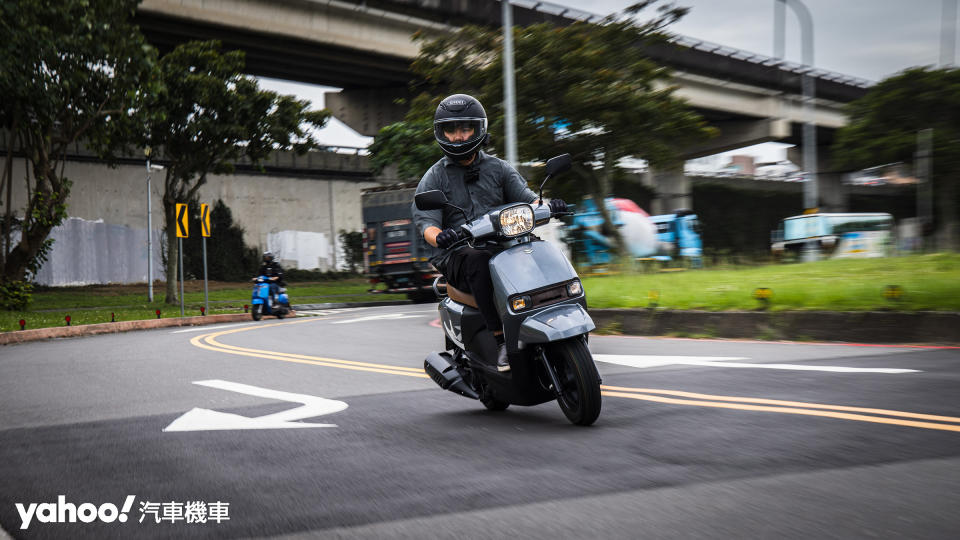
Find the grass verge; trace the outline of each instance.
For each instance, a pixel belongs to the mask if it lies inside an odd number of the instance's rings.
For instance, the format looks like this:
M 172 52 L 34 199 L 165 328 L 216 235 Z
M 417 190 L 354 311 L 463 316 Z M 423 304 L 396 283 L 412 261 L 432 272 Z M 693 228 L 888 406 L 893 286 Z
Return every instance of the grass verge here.
M 656 298 L 657 308 L 713 311 L 766 309 L 783 310 L 871 311 L 876 310 L 921 311 L 960 311 L 960 254 L 941 253 L 935 254 L 872 259 L 847 259 L 739 268 L 724 267 L 670 272 L 584 276 L 583 281 L 590 308 L 628 308 L 649 307 L 652 298 Z M 771 295 L 765 306 L 753 296 L 757 288 L 768 288 Z M 900 294 L 899 298 L 888 298 L 885 294 L 888 286 L 898 286 Z

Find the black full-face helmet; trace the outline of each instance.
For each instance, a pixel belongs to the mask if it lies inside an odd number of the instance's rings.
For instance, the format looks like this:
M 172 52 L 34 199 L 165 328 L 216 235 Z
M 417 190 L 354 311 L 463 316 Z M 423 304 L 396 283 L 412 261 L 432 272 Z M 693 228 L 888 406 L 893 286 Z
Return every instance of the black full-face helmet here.
M 487 118 L 484 108 L 477 99 L 465 94 L 454 94 L 442 100 L 436 110 L 434 120 L 434 128 L 435 138 L 446 156 L 457 161 L 468 160 L 485 142 L 487 138 Z
M 262 258 L 263 262 L 267 264 L 271 263 L 274 259 L 274 255 L 269 251 L 265 251 L 263 254 Z

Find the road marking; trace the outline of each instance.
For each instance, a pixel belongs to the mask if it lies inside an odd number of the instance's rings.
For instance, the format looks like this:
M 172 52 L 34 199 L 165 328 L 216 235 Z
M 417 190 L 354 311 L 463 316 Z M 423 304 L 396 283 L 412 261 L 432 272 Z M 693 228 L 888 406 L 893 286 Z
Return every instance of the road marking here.
M 305 315 L 310 316 L 324 316 L 337 314 L 341 314 L 347 312 L 355 311 L 366 308 L 331 308 L 333 309 L 309 310 L 297 310 L 296 312 L 297 316 Z
M 726 396 L 715 396 L 685 392 L 651 389 L 614 387 L 603 385 L 601 395 L 681 405 L 720 408 L 814 416 L 887 424 L 938 430 L 960 432 L 960 425 L 942 424 L 876 416 L 833 411 L 850 411 L 957 423 L 960 424 L 960 418 L 889 410 L 853 407 L 797 402 Z M 650 394 L 659 394 L 705 398 L 690 400 L 673 398 Z M 779 406 L 751 405 L 747 403 L 760 403 Z M 743 403 L 728 403 L 724 401 L 739 401 Z
M 258 417 L 250 417 L 201 408 L 195 408 L 179 417 L 162 431 L 167 432 L 253 429 L 291 429 L 329 427 L 336 427 L 336 424 L 322 424 L 298 422 L 298 420 L 331 414 L 345 410 L 348 406 L 345 402 L 308 395 L 285 392 L 221 380 L 194 381 L 195 384 L 259 397 L 304 404 L 300 407 Z
M 918 419 L 960 423 L 960 418 L 888 410 L 764 399 L 726 396 L 714 396 L 689 392 L 640 388 L 631 388 L 603 385 L 601 389 L 604 396 L 643 400 L 670 404 L 806 415 L 941 430 L 960 432 L 960 425 L 941 424 L 851 413 L 859 412 Z M 219 336 L 285 324 L 305 323 L 320 320 L 310 318 L 301 320 L 239 328 L 193 337 L 190 342 L 195 346 L 217 352 L 323 366 L 423 378 L 429 378 L 424 372 L 418 369 L 291 354 L 234 347 L 215 341 Z M 739 357 L 693 357 L 661 356 L 645 358 L 651 366 L 657 357 L 661 363 L 668 359 L 673 363 L 678 359 L 696 359 L 713 358 L 716 364 L 723 364 L 719 359 L 743 359 Z M 746 364 L 745 367 L 763 367 L 762 364 Z M 665 396 L 689 397 L 698 399 L 680 399 Z M 594 357 L 615 356 L 621 355 L 594 355 Z
M 420 317 L 426 316 L 426 314 L 393 313 L 391 314 L 375 315 L 333 322 L 330 324 L 345 324 L 378 320 L 395 320 Z
M 745 360 L 750 359 L 745 357 L 716 357 L 682 356 L 630 355 L 614 355 L 596 354 L 592 356 L 596 361 L 641 368 L 656 367 L 666 365 L 687 365 L 732 368 L 774 369 L 787 370 L 816 371 L 831 372 L 899 374 L 920 372 L 920 370 L 897 368 L 869 368 L 834 366 L 825 366 L 798 364 L 771 364 L 736 362 L 731 360 Z
M 252 325 L 257 323 L 250 322 L 252 323 L 245 323 L 241 324 L 231 323 L 221 325 L 200 327 L 180 330 L 172 331 L 171 334 L 180 333 L 195 332 L 199 331 L 212 330 L 222 328 L 244 326 Z
M 315 322 L 321 319 L 306 318 L 306 319 L 277 323 L 239 328 L 197 336 L 191 339 L 191 344 L 204 349 L 231 354 L 277 360 L 289 362 L 364 371 L 424 378 L 429 378 L 422 368 L 413 368 L 372 363 L 343 360 L 330 358 L 262 350 L 232 346 L 215 341 L 217 337 L 229 334 L 284 324 L 294 324 Z

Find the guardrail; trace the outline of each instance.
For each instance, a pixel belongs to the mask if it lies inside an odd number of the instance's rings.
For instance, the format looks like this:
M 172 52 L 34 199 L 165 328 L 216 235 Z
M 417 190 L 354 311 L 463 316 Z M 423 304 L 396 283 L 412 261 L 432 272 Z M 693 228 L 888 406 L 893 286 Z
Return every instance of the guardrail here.
M 355 175 L 370 175 L 369 155 L 366 148 L 341 146 L 323 146 L 300 155 L 292 151 L 276 151 L 258 164 L 266 169 L 348 173 Z M 68 146 L 66 154 L 68 160 L 89 161 L 100 161 L 99 156 L 81 141 L 76 141 Z M 5 155 L 12 142 L 10 132 L 0 129 L 0 154 Z M 120 156 L 120 161 L 126 163 L 143 163 L 146 157 L 141 154 L 130 153 Z M 234 163 L 238 169 L 249 170 L 257 168 L 250 159 L 243 157 Z M 151 156 L 151 162 L 162 165 L 166 162 L 162 149 L 155 149 Z M 22 146 L 13 144 L 14 155 L 22 156 Z

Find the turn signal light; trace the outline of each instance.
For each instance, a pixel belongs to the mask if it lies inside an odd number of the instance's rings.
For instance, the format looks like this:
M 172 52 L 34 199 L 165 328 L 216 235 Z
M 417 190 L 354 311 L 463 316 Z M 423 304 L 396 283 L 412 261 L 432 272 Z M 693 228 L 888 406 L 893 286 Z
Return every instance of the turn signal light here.
M 521 311 L 529 307 L 530 303 L 530 298 L 526 296 L 521 296 L 513 299 L 511 304 L 513 311 Z

